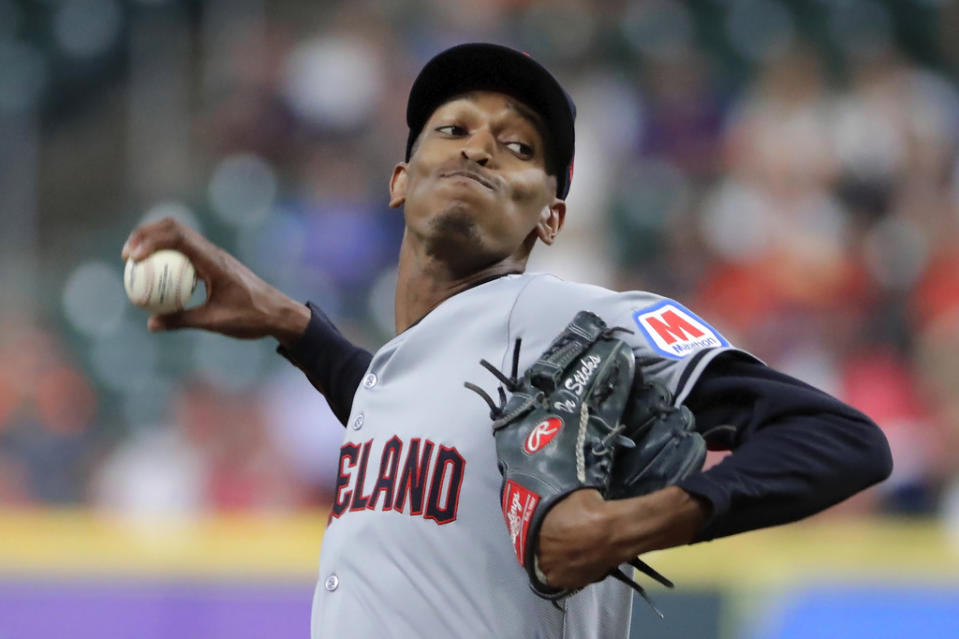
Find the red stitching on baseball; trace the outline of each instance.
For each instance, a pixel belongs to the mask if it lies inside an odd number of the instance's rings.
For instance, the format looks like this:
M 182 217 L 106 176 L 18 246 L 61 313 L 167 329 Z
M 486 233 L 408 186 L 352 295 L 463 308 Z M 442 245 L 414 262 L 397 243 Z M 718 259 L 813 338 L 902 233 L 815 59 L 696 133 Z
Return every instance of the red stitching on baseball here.
M 174 296 L 176 310 L 179 311 L 183 309 L 183 304 L 180 293 L 181 291 L 180 287 L 186 264 L 186 260 L 181 260 L 178 270 L 177 269 L 173 292 Z
M 147 259 L 139 263 L 143 266 L 144 274 L 146 278 L 147 287 L 139 303 L 142 305 L 148 304 L 151 297 L 154 283 L 153 278 L 153 269 L 152 260 Z

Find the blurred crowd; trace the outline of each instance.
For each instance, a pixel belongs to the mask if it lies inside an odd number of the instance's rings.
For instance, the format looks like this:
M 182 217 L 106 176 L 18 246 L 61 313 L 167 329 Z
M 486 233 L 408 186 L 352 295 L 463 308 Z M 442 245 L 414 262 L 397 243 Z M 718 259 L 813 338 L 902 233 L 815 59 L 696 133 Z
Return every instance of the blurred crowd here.
M 0 205 L 12 231 L 4 242 L 0 346 L 0 506 L 83 505 L 134 514 L 193 514 L 210 510 L 278 511 L 327 507 L 342 428 L 307 381 L 272 351 L 274 345 L 192 333 L 153 336 L 123 296 L 119 252 L 128 231 L 143 221 L 171 215 L 193 225 L 293 297 L 319 303 L 352 339 L 373 350 L 392 335 L 392 296 L 402 216 L 387 207 L 387 179 L 405 147 L 405 93 L 422 63 L 445 46 L 468 40 L 500 41 L 528 51 L 556 73 L 578 103 L 577 154 L 566 228 L 555 246 L 536 250 L 530 268 L 615 288 L 649 290 L 678 299 L 764 361 L 839 396 L 876 419 L 892 442 L 894 477 L 845 506 L 846 511 L 940 516 L 959 522 L 959 93 L 957 89 L 959 6 L 946 0 L 801 2 L 774 0 L 640 1 L 435 0 L 306 2 L 257 0 L 0 2 L 0 160 Z M 10 99 L 35 86 L 33 101 Z

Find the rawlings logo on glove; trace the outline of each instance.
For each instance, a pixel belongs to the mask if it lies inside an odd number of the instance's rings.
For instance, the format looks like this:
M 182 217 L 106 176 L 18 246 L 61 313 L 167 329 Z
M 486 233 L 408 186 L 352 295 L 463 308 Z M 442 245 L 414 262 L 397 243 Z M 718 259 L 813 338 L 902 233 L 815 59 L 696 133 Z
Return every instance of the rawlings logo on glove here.
M 530 433 L 526 440 L 525 449 L 527 453 L 532 454 L 537 452 L 552 440 L 562 427 L 563 421 L 557 417 L 550 417 L 537 425 Z

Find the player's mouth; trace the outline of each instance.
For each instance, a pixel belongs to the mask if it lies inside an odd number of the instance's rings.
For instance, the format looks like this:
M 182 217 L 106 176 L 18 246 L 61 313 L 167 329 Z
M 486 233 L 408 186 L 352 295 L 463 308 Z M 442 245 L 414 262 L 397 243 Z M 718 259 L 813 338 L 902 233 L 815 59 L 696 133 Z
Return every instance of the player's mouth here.
M 442 173 L 440 177 L 444 178 L 463 177 L 474 181 L 491 190 L 495 190 L 494 184 L 489 180 L 476 172 L 465 170 L 455 170 Z

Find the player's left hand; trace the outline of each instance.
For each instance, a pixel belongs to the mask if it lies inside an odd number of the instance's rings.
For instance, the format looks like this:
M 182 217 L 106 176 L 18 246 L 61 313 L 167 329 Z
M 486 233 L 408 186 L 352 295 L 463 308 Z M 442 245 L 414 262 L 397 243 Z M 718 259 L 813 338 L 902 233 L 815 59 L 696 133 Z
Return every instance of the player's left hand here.
M 575 589 L 603 579 L 617 566 L 629 557 L 618 557 L 613 536 L 614 532 L 607 503 L 596 489 L 584 489 L 572 493 L 552 508 L 545 518 L 539 536 L 537 557 L 539 568 L 545 576 L 550 587 Z

